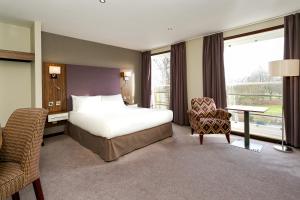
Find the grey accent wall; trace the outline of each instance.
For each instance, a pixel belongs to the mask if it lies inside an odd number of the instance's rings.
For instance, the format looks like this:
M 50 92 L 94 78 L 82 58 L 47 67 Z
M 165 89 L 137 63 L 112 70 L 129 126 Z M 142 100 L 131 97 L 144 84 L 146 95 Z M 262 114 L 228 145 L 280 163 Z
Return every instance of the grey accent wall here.
M 50 62 L 67 64 L 86 65 L 91 66 L 108 67 L 119 68 L 122 70 L 130 70 L 133 72 L 133 76 L 131 78 L 133 82 L 126 84 L 132 86 L 129 90 L 134 96 L 135 102 L 140 103 L 141 97 L 140 91 L 141 57 L 141 53 L 138 51 L 131 50 L 112 46 L 88 41 L 73 38 L 54 34 L 45 32 L 42 32 L 42 58 L 43 62 Z

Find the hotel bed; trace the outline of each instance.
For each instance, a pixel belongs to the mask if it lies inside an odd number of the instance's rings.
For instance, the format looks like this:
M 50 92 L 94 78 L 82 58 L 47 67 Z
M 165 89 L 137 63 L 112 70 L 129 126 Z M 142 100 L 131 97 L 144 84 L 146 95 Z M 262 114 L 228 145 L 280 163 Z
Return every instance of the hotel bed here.
M 172 111 L 166 110 L 159 110 L 140 108 L 134 108 L 125 106 L 122 98 L 120 94 L 120 69 L 114 68 L 71 65 L 66 65 L 67 75 L 67 100 L 69 115 L 68 134 L 82 145 L 96 153 L 105 161 L 111 161 L 116 159 L 125 154 L 166 138 L 172 136 L 172 123 L 173 115 Z
M 111 95 L 113 96 L 73 97 L 73 111 L 69 111 L 69 135 L 82 145 L 96 153 L 105 161 L 112 161 L 125 154 L 137 149 L 166 138 L 172 136 L 172 127 L 171 122 L 173 118 L 173 113 L 169 110 L 150 109 L 126 106 L 123 102 L 121 95 Z

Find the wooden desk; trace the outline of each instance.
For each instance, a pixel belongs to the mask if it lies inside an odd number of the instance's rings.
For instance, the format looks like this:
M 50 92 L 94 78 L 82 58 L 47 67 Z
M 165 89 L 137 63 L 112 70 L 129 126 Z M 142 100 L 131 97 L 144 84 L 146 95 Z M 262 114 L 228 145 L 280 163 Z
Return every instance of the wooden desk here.
M 255 151 L 260 152 L 262 148 L 262 145 L 251 143 L 250 142 L 250 123 L 249 114 L 250 112 L 263 113 L 267 111 L 268 107 L 247 106 L 239 105 L 232 105 L 234 106 L 229 106 L 225 109 L 231 110 L 242 111 L 244 112 L 244 145 L 243 142 L 239 140 L 232 143 L 233 146 L 237 146 L 243 148 Z

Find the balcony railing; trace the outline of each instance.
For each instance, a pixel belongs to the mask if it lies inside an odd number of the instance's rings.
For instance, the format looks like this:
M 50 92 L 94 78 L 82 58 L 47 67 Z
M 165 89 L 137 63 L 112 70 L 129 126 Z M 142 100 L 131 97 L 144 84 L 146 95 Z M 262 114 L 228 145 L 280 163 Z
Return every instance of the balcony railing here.
M 237 94 L 231 93 L 226 95 L 235 96 L 257 96 L 266 97 L 270 97 L 268 98 L 273 97 L 282 98 L 282 95 L 273 95 L 259 94 Z
M 169 109 L 170 97 L 170 86 L 166 85 L 168 86 L 162 86 L 158 88 L 155 88 L 151 95 L 151 107 L 154 108 L 158 108 Z
M 250 133 L 253 134 L 271 138 L 280 139 L 282 128 L 281 104 L 282 95 L 264 94 L 250 94 L 228 93 L 228 104 L 235 105 L 234 104 L 270 107 L 270 110 L 265 113 L 250 113 Z M 232 121 L 232 130 L 243 132 L 244 120 L 243 113 L 236 111 L 230 111 L 233 115 L 231 119 Z

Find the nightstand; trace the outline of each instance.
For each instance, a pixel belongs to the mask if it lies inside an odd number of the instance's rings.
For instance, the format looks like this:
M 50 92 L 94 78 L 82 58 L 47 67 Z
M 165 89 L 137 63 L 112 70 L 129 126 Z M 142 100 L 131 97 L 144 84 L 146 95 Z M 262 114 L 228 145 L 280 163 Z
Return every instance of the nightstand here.
M 46 123 L 44 132 L 44 136 L 47 137 L 51 136 L 52 135 L 56 135 L 60 133 L 64 133 L 66 128 L 66 123 L 68 119 L 68 112 L 62 112 L 60 113 L 52 113 L 48 114 L 47 122 Z
M 138 104 L 129 104 L 126 106 L 131 107 L 138 107 Z

